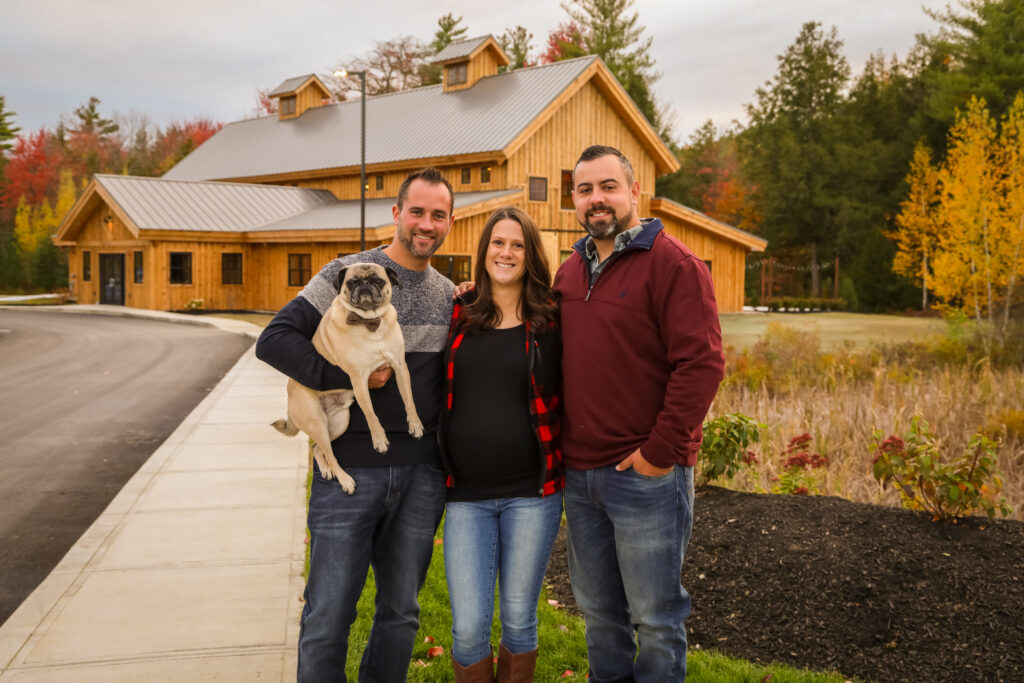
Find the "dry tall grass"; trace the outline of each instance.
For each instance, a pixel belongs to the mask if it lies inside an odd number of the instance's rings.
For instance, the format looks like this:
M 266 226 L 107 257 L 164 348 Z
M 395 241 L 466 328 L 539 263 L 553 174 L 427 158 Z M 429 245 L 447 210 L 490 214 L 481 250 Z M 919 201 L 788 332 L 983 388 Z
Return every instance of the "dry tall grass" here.
M 1012 518 L 1024 520 L 1024 374 L 1018 363 L 1000 369 L 968 352 L 967 346 L 948 336 L 925 344 L 909 344 L 857 353 L 850 349 L 822 354 L 815 334 L 774 326 L 747 352 L 727 351 L 728 373 L 708 417 L 735 412 L 744 413 L 767 425 L 755 450 L 760 461 L 724 485 L 741 490 L 770 491 L 783 466 L 780 454 L 795 435 L 810 432 L 815 451 L 829 458 L 828 466 L 810 473 L 817 482 L 817 492 L 863 502 L 900 506 L 898 493 L 883 490 L 871 474 L 873 429 L 881 431 L 883 436 L 905 434 L 915 413 L 920 413 L 931 426 L 945 457 L 959 458 L 971 437 L 980 430 L 998 441 L 998 468 L 1003 474 L 1002 495 L 1013 509 Z

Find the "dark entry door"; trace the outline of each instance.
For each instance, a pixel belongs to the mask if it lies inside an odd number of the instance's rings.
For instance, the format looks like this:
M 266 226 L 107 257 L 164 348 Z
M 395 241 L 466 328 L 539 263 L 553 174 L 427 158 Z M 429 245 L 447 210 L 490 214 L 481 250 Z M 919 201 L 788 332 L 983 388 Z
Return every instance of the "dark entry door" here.
M 99 254 L 100 276 L 100 304 L 124 305 L 124 288 L 125 254 Z

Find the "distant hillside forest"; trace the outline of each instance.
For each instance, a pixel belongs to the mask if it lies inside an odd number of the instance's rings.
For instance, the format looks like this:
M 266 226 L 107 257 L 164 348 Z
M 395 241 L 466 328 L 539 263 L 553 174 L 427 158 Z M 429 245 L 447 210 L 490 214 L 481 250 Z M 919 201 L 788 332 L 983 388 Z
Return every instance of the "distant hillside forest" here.
M 534 49 L 532 32 L 519 25 L 496 37 L 516 69 L 592 54 L 599 54 L 681 163 L 680 171 L 657 179 L 657 193 L 769 240 L 768 251 L 748 257 L 747 303 L 762 304 L 761 297 L 841 297 L 854 312 L 952 306 L 978 319 L 1010 316 L 1021 299 L 1024 259 L 1024 101 L 1024 0 L 967 0 L 931 15 L 939 27 L 934 34 L 921 34 L 907 56 L 874 54 L 859 74 L 852 73 L 839 32 L 814 21 L 804 24 L 778 60 L 774 77 L 751 94 L 745 123 L 707 121 L 684 142 L 676 139 L 656 92 L 657 70 L 633 0 L 576 0 L 562 4 L 567 18 Z M 159 176 L 216 132 L 222 124 L 200 119 L 156 127 L 143 118 L 102 113 L 95 97 L 52 126 L 23 132 L 0 94 L 0 291 L 40 291 L 66 287 L 66 259 L 50 238 L 94 172 Z M 378 41 L 365 55 L 352 55 L 344 61 L 366 71 L 370 95 L 439 83 L 440 71 L 428 63 L 444 46 L 472 35 L 461 17 L 443 15 L 429 41 L 406 35 Z M 352 84 L 327 67 L 321 76 L 340 100 L 352 95 Z M 257 90 L 253 116 L 274 113 L 267 88 Z M 761 274 L 771 272 L 771 290 L 765 289 Z

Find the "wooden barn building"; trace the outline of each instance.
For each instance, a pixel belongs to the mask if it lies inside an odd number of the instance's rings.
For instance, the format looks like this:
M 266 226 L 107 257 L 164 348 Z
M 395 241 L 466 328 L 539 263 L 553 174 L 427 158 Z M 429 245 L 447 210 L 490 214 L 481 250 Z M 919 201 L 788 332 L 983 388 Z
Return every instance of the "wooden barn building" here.
M 69 275 L 79 302 L 116 304 L 159 310 L 180 310 L 199 305 L 206 310 L 275 310 L 286 304 L 325 263 L 341 254 L 358 252 L 360 236 L 361 101 L 324 104 L 330 92 L 314 74 L 287 80 L 270 94 L 279 100 L 279 115 L 230 123 L 159 179 L 97 174 L 59 227 L 56 243 L 69 249 Z M 453 43 L 435 57 L 444 72 L 443 84 L 366 98 L 366 144 L 365 233 L 367 246 L 390 243 L 394 229 L 390 210 L 402 181 L 410 171 L 429 165 L 439 167 L 455 188 L 454 227 L 432 263 L 457 282 L 470 277 L 477 240 L 488 214 L 499 206 L 518 205 L 541 226 L 551 261 L 556 266 L 583 233 L 571 204 L 571 171 L 580 152 L 593 143 L 620 148 L 633 163 L 641 187 L 640 216 L 658 216 L 669 231 L 710 264 L 721 311 L 736 311 L 742 308 L 746 253 L 765 249 L 766 241 L 654 194 L 656 176 L 678 170 L 678 162 L 599 58 L 592 56 L 499 73 L 509 61 L 491 36 Z

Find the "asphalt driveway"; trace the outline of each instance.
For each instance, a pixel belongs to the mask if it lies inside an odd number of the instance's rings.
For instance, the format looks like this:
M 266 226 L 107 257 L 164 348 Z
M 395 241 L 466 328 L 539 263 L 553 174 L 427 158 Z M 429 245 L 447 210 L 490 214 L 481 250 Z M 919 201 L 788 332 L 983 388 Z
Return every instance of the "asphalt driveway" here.
M 252 343 L 252 338 L 207 327 L 145 319 L 27 310 L 0 310 L 0 549 L 0 624 L 6 619 L 50 571 L 134 473 L 204 397 Z

